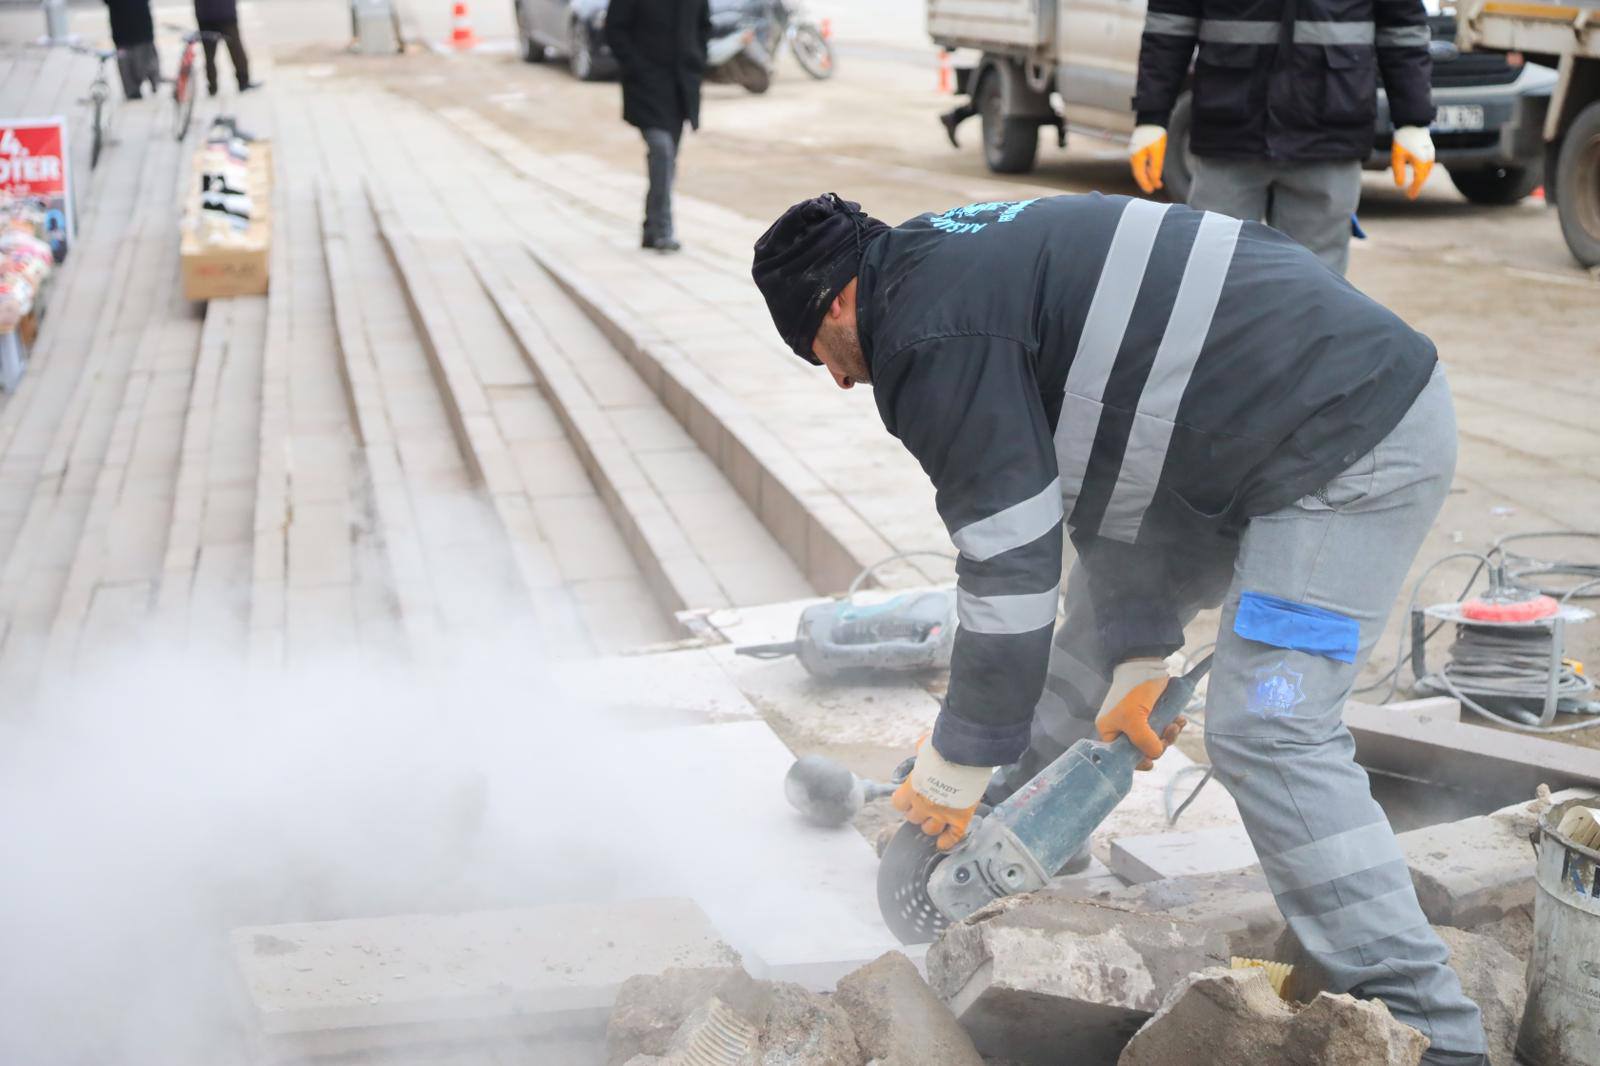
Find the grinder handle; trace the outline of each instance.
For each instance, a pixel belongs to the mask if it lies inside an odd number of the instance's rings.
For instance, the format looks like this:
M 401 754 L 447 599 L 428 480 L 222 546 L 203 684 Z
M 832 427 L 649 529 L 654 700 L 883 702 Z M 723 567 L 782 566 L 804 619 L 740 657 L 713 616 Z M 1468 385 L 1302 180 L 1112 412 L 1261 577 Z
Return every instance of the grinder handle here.
M 1198 683 L 1206 676 L 1212 664 L 1213 655 L 1208 654 L 1185 674 L 1171 679 L 1158 699 L 1149 716 L 1149 724 L 1156 734 L 1161 734 L 1187 707 L 1192 699 Z

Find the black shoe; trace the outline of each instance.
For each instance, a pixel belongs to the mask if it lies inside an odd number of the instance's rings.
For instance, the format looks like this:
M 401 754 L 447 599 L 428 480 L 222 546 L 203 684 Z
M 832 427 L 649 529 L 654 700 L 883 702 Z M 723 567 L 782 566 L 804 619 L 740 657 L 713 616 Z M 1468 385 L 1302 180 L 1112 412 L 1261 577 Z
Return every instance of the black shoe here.
M 681 250 L 681 245 L 673 236 L 658 237 L 652 246 L 654 250 L 663 253 L 675 253 Z
M 946 131 L 948 140 L 952 146 L 959 149 L 960 147 L 957 135 L 957 128 L 965 116 L 957 109 L 940 115 L 940 121 Z
M 251 91 L 263 87 L 264 82 L 257 80 L 239 86 L 240 93 Z
M 217 86 L 213 85 L 208 85 L 207 92 L 208 97 L 215 97 L 218 91 Z

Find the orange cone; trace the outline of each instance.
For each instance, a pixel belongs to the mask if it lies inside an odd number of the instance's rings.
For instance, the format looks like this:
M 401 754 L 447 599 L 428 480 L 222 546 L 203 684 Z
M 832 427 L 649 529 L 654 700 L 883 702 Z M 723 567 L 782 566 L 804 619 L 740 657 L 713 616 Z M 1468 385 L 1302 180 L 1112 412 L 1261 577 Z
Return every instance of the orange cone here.
M 471 27 L 467 10 L 467 6 L 464 0 L 455 0 L 452 13 L 452 26 L 451 43 L 453 47 L 459 50 L 467 50 L 476 46 L 478 41 Z
M 827 18 L 823 18 L 820 22 L 820 34 L 823 40 L 831 40 L 832 34 L 831 19 Z
M 951 64 L 951 53 L 947 50 L 941 50 L 939 54 L 938 83 L 937 91 L 942 94 L 947 94 L 953 92 Z

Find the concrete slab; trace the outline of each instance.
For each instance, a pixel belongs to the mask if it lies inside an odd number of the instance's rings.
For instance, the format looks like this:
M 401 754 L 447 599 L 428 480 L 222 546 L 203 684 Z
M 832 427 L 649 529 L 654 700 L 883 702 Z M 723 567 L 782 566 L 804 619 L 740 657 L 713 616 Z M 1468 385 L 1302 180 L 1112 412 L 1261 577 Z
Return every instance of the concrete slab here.
M 253 1030 L 268 1050 L 321 1055 L 447 1039 L 453 1034 L 589 1029 L 602 1032 L 617 990 L 629 976 L 673 966 L 725 966 L 736 958 L 695 903 L 680 898 L 571 904 L 448 915 L 416 915 L 240 928 L 230 934 L 231 950 L 251 1008 Z
M 1120 837 L 1110 843 L 1110 870 L 1129 882 L 1135 884 L 1175 877 L 1218 873 L 1254 866 L 1258 860 L 1252 844 L 1242 825 L 1191 831 Z

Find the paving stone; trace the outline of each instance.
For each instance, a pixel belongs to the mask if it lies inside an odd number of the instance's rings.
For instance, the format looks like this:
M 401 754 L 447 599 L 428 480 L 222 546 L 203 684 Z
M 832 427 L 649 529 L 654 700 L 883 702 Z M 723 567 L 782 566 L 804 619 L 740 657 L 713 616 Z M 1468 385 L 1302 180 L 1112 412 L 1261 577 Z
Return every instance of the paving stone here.
M 1226 938 L 1229 956 L 1269 957 L 1286 927 L 1275 900 L 1259 867 L 1230 872 L 1174 878 L 1091 893 L 1092 898 L 1151 914 L 1159 914 L 1208 927 Z M 1079 895 L 1068 881 L 1053 882 L 1045 892 L 1070 896 Z
M 878 1066 L 982 1066 L 982 1060 L 968 1035 L 947 1005 L 932 992 L 911 960 L 900 952 L 891 952 L 841 979 L 834 997 L 848 1017 L 863 1055 Z
M 1112 1062 L 1134 1031 L 1160 1007 L 1166 994 L 1188 975 L 1226 956 L 1225 938 L 1201 925 L 1105 901 L 1066 900 L 1042 894 L 1002 899 L 948 930 L 929 950 L 926 963 L 931 987 L 948 1003 L 981 1052 L 1033 1061 L 1059 1061 L 1067 1048 L 1084 1065 Z
M 1382 1002 L 1324 993 L 1298 1012 L 1275 993 L 1265 972 L 1259 969 L 1232 970 L 1212 968 L 1187 977 L 1170 993 L 1159 1012 L 1138 1031 L 1116 1062 L 1120 1066 L 1233 1066 L 1243 1063 L 1282 1063 L 1297 1066 L 1416 1066 L 1429 1042 L 1421 1033 L 1393 1019 Z
M 1208 829 L 1135 836 L 1120 836 L 1110 842 L 1109 869 L 1120 877 L 1135 884 L 1175 877 L 1224 872 L 1254 866 L 1258 860 L 1248 835 L 1242 825 Z
M 230 933 L 231 951 L 252 1008 L 251 1021 L 259 1039 L 281 1050 L 323 1055 L 397 1043 L 421 1043 L 453 1034 L 470 1033 L 491 1023 L 530 1032 L 567 1028 L 600 1031 L 623 982 L 636 973 L 659 971 L 671 966 L 726 966 L 737 959 L 695 903 L 681 899 L 647 899 L 624 902 L 557 904 L 531 908 L 443 915 L 414 915 L 242 928 Z

